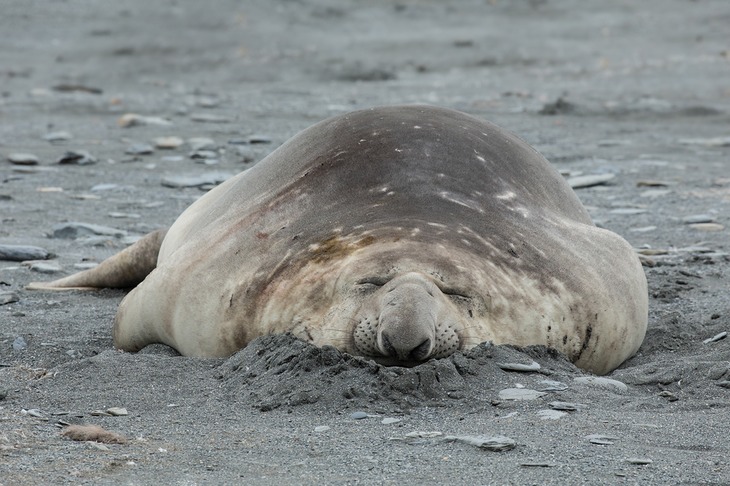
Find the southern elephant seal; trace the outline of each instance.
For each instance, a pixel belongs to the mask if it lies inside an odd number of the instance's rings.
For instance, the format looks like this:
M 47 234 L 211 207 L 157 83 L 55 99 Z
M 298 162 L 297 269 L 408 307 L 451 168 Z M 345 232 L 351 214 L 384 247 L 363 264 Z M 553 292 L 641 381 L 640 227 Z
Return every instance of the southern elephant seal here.
M 635 252 L 619 235 L 596 227 L 568 184 L 537 151 L 514 135 L 490 123 L 453 110 L 424 106 L 391 106 L 359 111 L 327 119 L 299 133 L 254 167 L 224 182 L 193 203 L 166 232 L 153 233 L 95 268 L 53 282 L 30 284 L 36 289 L 137 286 L 122 300 L 114 324 L 114 342 L 118 348 L 133 351 L 155 342 L 168 344 L 184 355 L 227 357 L 260 335 L 289 332 L 316 345 L 332 345 L 351 354 L 370 356 L 384 364 L 407 364 L 446 356 L 486 341 L 519 345 L 543 344 L 559 350 L 580 367 L 602 375 L 636 353 L 646 332 L 648 299 L 646 279 Z

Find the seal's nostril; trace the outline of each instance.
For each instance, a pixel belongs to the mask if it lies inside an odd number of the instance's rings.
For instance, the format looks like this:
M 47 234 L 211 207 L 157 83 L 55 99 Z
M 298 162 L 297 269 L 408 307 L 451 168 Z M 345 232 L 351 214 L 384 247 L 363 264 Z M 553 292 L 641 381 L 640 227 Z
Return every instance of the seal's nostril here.
M 392 344 L 386 333 L 382 333 L 382 345 L 387 356 L 397 357 L 397 352 L 395 348 Z
M 428 358 L 430 352 L 431 346 L 431 338 L 425 340 L 410 352 L 410 358 L 416 361 L 422 361 Z

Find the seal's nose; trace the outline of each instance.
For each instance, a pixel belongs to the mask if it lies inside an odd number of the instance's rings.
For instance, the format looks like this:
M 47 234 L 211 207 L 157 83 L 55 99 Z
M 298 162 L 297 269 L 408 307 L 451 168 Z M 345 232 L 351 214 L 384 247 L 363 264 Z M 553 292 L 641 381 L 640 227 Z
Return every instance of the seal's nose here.
M 432 341 L 430 337 L 427 337 L 419 343 L 414 345 L 424 336 L 408 336 L 404 340 L 402 335 L 393 338 L 388 336 L 390 333 L 385 329 L 381 334 L 382 345 L 384 350 L 388 356 L 395 358 L 401 361 L 424 361 L 429 357 L 432 347 Z
M 423 361 L 430 357 L 434 348 L 435 342 L 436 315 L 438 306 L 434 292 L 426 279 L 414 274 L 398 280 L 394 280 L 391 288 L 387 289 L 382 299 L 378 325 L 378 341 L 380 352 L 384 355 L 404 362 Z

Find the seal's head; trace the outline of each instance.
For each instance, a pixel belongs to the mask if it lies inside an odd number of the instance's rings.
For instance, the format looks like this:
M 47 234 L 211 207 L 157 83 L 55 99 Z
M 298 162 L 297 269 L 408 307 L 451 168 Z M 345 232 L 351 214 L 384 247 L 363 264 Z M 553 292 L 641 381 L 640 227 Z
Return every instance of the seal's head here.
M 431 358 L 447 357 L 460 347 L 460 340 L 458 330 L 465 327 L 459 316 L 460 312 L 438 286 L 433 278 L 420 272 L 408 272 L 397 276 L 386 282 L 374 280 L 363 280 L 359 284 L 376 288 L 369 297 L 365 299 L 355 317 L 354 345 L 358 353 L 370 357 L 383 364 L 413 365 Z

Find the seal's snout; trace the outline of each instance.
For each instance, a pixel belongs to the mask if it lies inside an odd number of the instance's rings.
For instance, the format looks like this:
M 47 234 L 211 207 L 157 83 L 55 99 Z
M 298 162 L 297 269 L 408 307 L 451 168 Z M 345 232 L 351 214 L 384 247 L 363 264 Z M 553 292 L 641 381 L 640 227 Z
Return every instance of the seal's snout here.
M 418 274 L 408 274 L 393 280 L 384 288 L 380 304 L 380 313 L 378 319 L 377 342 L 379 350 L 383 355 L 404 362 L 423 361 L 431 357 L 434 348 L 438 310 L 439 289 L 425 277 Z
M 458 349 L 460 342 L 458 334 L 459 320 L 454 318 L 454 309 L 448 298 L 429 276 L 414 271 L 395 277 L 384 285 L 364 303 L 357 318 L 358 323 L 354 331 L 354 345 L 358 353 L 372 357 L 381 364 L 392 365 L 414 365 L 432 358 L 444 358 Z

